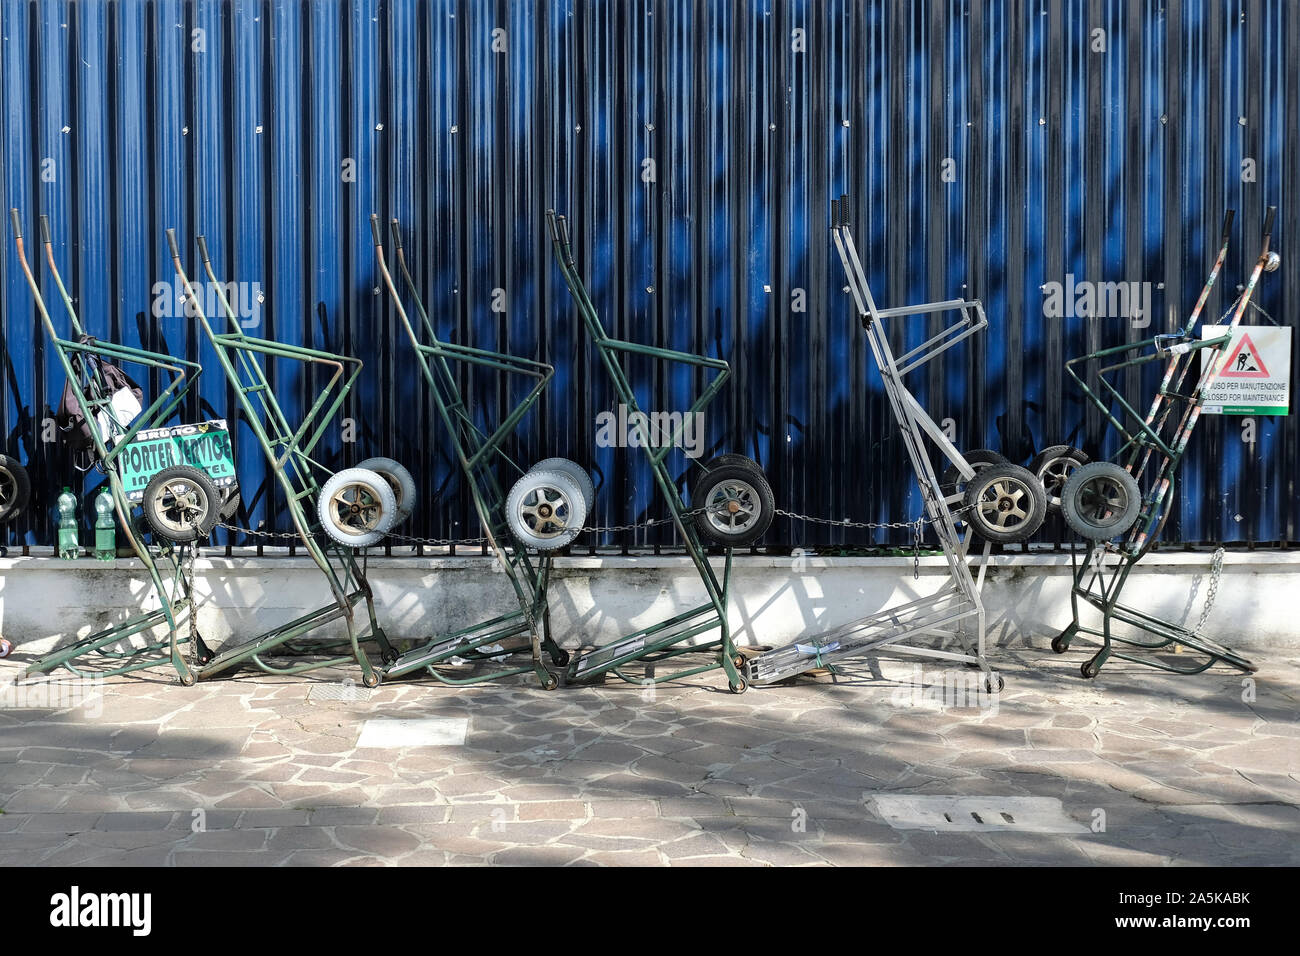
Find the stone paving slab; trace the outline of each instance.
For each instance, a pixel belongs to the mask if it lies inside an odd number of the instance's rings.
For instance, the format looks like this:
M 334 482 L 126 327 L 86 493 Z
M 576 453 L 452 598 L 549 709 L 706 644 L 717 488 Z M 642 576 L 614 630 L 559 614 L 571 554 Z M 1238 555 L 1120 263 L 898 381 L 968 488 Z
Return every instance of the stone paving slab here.
M 709 675 L 648 690 L 619 682 L 546 694 L 528 680 L 456 688 L 424 680 L 395 681 L 365 695 L 345 692 L 357 675 L 343 669 L 294 678 L 247 672 L 185 689 L 160 670 L 107 680 L 87 700 L 56 708 L 45 698 L 0 713 L 0 865 L 636 865 L 1300 865 L 1300 659 L 1264 660 L 1254 680 L 1223 670 L 1182 679 L 1115 661 L 1092 683 L 1077 677 L 1077 661 L 1023 650 L 1001 663 L 1007 690 L 985 706 L 945 699 L 933 689 L 954 673 L 900 659 L 846 665 L 840 674 L 732 695 Z M 875 795 L 1054 798 L 1086 832 L 1072 834 L 1003 830 L 985 832 L 894 829 L 871 809 Z M 461 746 L 357 747 L 366 720 L 467 718 L 467 740 Z M 0 661 L 0 681 L 11 681 L 19 662 Z

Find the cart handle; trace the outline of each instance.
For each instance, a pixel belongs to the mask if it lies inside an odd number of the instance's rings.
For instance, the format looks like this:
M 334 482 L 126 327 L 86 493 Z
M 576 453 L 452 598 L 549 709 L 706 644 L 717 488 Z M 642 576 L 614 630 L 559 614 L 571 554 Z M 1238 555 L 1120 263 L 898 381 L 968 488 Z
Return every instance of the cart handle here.
M 1230 238 L 1231 228 L 1233 224 L 1235 216 L 1235 209 L 1229 208 L 1225 214 L 1222 230 L 1221 238 L 1222 242 L 1227 243 Z
M 390 230 L 395 246 L 395 252 L 399 255 L 404 254 L 404 249 L 402 243 L 399 221 L 396 217 L 392 217 L 389 222 Z
M 1277 209 L 1276 205 L 1267 207 L 1263 229 L 1263 237 L 1266 243 L 1270 239 Z
M 369 218 L 373 241 L 376 248 L 382 248 L 382 237 L 377 214 L 372 213 Z
M 175 234 L 174 228 L 166 228 L 166 236 L 172 258 L 178 260 L 180 259 L 180 253 Z
M 850 206 L 849 202 L 849 198 L 847 194 L 841 194 L 838 200 L 831 200 L 831 228 L 834 229 L 842 227 L 848 227 L 850 224 L 848 214 Z
M 16 207 L 11 207 L 10 214 L 12 225 L 15 235 L 16 240 L 21 241 L 23 238 L 22 228 L 19 211 Z
M 201 262 L 206 266 L 210 264 L 209 252 L 206 243 L 206 238 L 203 234 L 196 237 L 196 243 L 200 256 Z

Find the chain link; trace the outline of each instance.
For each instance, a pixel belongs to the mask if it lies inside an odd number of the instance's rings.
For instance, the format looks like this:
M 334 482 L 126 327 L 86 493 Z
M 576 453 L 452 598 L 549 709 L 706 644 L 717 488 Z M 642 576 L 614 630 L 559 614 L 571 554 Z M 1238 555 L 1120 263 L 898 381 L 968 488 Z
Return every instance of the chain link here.
M 1192 632 L 1193 636 L 1200 636 L 1207 622 L 1212 609 L 1215 603 L 1221 578 L 1225 550 L 1222 546 L 1217 548 L 1212 557 L 1210 582 L 1207 591 L 1205 603 L 1196 625 Z

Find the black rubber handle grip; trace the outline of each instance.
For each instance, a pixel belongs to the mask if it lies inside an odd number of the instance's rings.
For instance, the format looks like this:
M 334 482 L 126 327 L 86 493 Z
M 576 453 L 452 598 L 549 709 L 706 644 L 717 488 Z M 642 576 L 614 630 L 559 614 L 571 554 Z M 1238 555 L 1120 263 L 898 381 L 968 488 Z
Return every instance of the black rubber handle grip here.
M 559 241 L 559 236 L 556 218 L 556 212 L 552 209 L 548 209 L 546 214 L 548 223 L 549 230 L 554 241 Z
M 556 218 L 561 242 L 567 249 L 570 245 L 570 239 L 566 216 L 560 215 Z
M 201 260 L 205 265 L 210 265 L 209 255 L 205 236 L 201 234 L 196 237 L 196 242 L 199 252 Z
M 390 232 L 393 238 L 395 245 L 395 249 L 398 254 L 402 254 L 404 251 L 402 243 L 399 220 L 395 217 L 390 219 Z
M 1263 238 L 1268 239 L 1271 235 L 1277 209 L 1276 206 L 1269 206 L 1267 209 L 1263 229 Z
M 382 246 L 382 241 L 379 224 L 379 219 L 377 214 L 372 213 L 370 216 L 370 225 L 373 241 L 376 247 Z
M 179 250 L 176 239 L 174 227 L 166 229 L 166 235 L 170 251 L 173 258 L 179 260 L 180 256 Z
M 23 239 L 21 222 L 18 209 L 15 207 L 11 207 L 10 214 L 12 226 L 15 234 L 15 238 L 19 240 Z
M 47 245 L 51 244 L 51 239 L 49 225 L 49 216 L 43 213 L 39 218 L 39 225 L 43 244 Z
M 1235 209 L 1230 208 L 1226 211 L 1222 231 L 1222 240 L 1226 242 L 1230 237 L 1231 228 L 1235 217 Z

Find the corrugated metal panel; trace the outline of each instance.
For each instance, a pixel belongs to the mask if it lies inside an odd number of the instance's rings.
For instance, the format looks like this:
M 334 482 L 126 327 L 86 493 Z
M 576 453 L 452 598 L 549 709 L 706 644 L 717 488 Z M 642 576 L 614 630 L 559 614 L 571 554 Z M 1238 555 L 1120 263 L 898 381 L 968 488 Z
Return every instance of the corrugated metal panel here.
M 361 356 L 368 374 L 347 408 L 359 440 L 333 439 L 324 460 L 339 466 L 382 452 L 414 464 L 423 498 L 415 533 L 472 534 L 469 506 L 375 277 L 366 216 L 401 216 L 432 311 L 453 339 L 544 358 L 559 367 L 554 388 L 511 449 L 525 461 L 560 453 L 596 467 L 602 524 L 659 514 L 648 472 L 635 455 L 594 447 L 594 418 L 612 396 L 554 270 L 543 229 L 546 208 L 568 210 L 592 295 L 619 336 L 728 357 L 736 375 L 707 422 L 709 448 L 744 451 L 764 462 L 782 507 L 817 514 L 895 521 L 920 512 L 878 380 L 849 312 L 826 234 L 829 198 L 848 190 L 873 287 L 882 304 L 973 294 L 986 300 L 990 333 L 915 383 L 936 418 L 951 418 L 962 447 L 997 447 L 1017 460 L 1058 439 L 1109 452 L 1115 442 L 1062 379 L 1063 359 L 1140 333 L 1120 320 L 1044 319 L 1041 284 L 1066 278 L 1163 283 L 1153 299 L 1159 326 L 1189 308 L 1207 267 L 1223 206 L 1237 206 L 1240 229 L 1224 284 L 1242 280 L 1267 203 L 1279 205 L 1283 270 L 1262 283 L 1261 305 L 1284 321 L 1300 299 L 1300 259 L 1285 257 L 1287 237 L 1299 234 L 1300 56 L 1300 11 L 1271 2 L 890 2 L 452 2 L 56 2 L 0 0 L 0 182 L 29 225 L 48 212 L 83 315 L 96 335 L 189 356 L 211 356 L 184 319 L 151 317 L 155 282 L 171 283 L 162 230 L 204 231 L 229 278 L 261 283 L 263 334 Z M 1242 444 L 1238 419 L 1207 420 L 1194 438 L 1171 540 L 1295 541 L 1298 427 L 1291 418 L 1259 420 L 1256 445 Z M 6 237 L 0 268 L 5 449 L 32 463 L 40 500 L 9 532 L 29 543 L 50 541 L 49 504 L 70 470 L 41 433 L 62 386 Z M 632 377 L 649 408 L 681 408 L 697 383 L 689 372 L 635 360 Z M 283 523 L 247 431 L 239 439 L 239 471 L 253 522 Z M 212 360 L 187 416 L 234 415 L 229 393 Z M 784 544 L 868 543 L 877 538 L 778 523 L 768 538 Z M 290 410 L 305 408 L 316 382 L 287 365 L 272 380 Z M 481 375 L 469 383 L 474 402 L 491 418 L 507 396 Z M 1127 384 L 1145 402 L 1155 381 L 1134 373 Z M 925 329 L 897 327 L 897 342 L 919 340 Z M 1254 160 L 1256 181 L 1243 182 L 1243 161 Z

